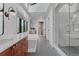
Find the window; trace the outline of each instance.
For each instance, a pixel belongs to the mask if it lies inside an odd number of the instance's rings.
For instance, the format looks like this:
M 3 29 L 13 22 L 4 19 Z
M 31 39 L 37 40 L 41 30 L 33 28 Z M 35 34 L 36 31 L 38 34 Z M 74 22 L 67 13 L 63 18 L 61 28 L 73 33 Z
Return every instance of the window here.
M 25 32 L 25 19 L 23 22 L 23 32 Z
M 23 25 L 23 20 L 21 20 L 21 32 L 23 32 L 23 31 L 24 27 L 23 29 L 24 23 Z
M 20 34 L 22 30 L 20 29 L 22 28 L 21 25 L 21 21 L 22 21 L 20 17 L 19 22 L 19 32 Z
M 3 8 L 3 3 L 0 3 L 0 34 L 1 36 L 4 32 L 4 26 L 3 22 L 4 24 L 4 20 L 3 17 L 4 19 L 3 14 L 3 10 L 2 12 Z
M 24 20 L 18 17 L 17 20 L 17 33 L 20 33 L 27 32 L 28 28 L 28 22 L 27 22 Z
M 20 20 L 18 16 L 17 18 L 17 33 L 20 33 L 20 28 L 19 30 L 20 26 Z
M 17 20 L 17 33 L 22 33 L 22 29 L 23 31 L 22 26 L 23 26 L 22 23 L 22 19 L 18 17 Z
M 28 29 L 28 22 L 27 22 L 24 20 L 22 20 L 22 32 L 26 32 Z
M 25 31 L 28 31 L 28 22 L 26 20 L 25 25 Z
M 28 30 L 28 22 L 26 20 L 25 25 L 25 32 L 29 31 Z
M 25 33 L 26 31 L 26 21 L 25 23 Z

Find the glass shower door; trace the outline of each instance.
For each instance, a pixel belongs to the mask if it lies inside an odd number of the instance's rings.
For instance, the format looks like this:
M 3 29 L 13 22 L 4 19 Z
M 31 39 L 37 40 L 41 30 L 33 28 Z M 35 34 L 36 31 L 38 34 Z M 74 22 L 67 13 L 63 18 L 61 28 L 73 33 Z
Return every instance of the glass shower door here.
M 70 19 L 69 19 L 69 4 L 64 4 L 62 5 L 62 3 L 59 5 L 61 8 L 60 7 L 58 11 L 57 10 L 55 14 L 56 17 L 55 18 L 56 21 L 55 21 L 57 26 L 56 26 L 56 29 L 57 31 L 56 32 L 58 33 L 56 34 L 58 36 L 58 46 L 66 55 L 69 55 L 70 49 L 69 48 L 70 48 L 70 45 L 69 42 L 70 42 Z M 58 8 L 57 9 L 58 9 Z
M 55 15 L 55 33 L 56 39 L 55 37 L 56 41 L 58 41 L 58 46 L 66 55 L 79 56 L 79 4 L 77 3 L 68 3 L 62 4 L 61 2 L 58 6 L 57 8 L 56 6 Z
M 70 22 L 71 26 L 70 37 L 70 55 L 75 56 L 79 56 L 79 4 L 78 3 L 74 3 L 70 5 Z

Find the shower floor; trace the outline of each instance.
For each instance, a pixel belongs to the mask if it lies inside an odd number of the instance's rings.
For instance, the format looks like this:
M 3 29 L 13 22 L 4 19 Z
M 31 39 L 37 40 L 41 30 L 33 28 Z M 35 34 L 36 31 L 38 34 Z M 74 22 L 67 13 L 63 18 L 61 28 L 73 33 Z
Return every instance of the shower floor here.
M 60 48 L 66 55 L 73 56 L 79 56 L 79 46 L 66 46 L 64 47 L 60 47 Z

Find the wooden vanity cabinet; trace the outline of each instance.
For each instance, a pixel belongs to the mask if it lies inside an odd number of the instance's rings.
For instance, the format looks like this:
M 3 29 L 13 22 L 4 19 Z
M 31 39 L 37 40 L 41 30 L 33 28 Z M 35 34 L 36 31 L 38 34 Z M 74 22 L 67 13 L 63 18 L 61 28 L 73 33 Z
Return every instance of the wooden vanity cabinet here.
M 13 54 L 12 48 L 9 48 L 7 49 L 1 53 L 0 52 L 0 56 L 12 56 Z
M 23 38 L 23 39 L 16 44 L 14 46 L 14 50 L 13 48 L 14 54 L 14 56 L 24 56 L 27 49 L 26 44 L 25 42 L 27 41 Z
M 21 42 L 19 42 L 13 46 L 13 56 L 19 56 L 23 54 L 22 51 L 23 48 L 22 47 Z
M 19 42 L 18 42 L 6 50 L 1 53 L 0 52 L 0 56 L 23 56 L 27 55 L 28 45 L 28 40 L 27 42 L 26 38 L 21 39 Z
M 28 55 L 28 40 L 25 41 L 25 39 L 23 39 L 23 44 L 22 42 L 23 46 L 23 51 L 24 55 Z M 26 37 L 26 39 L 27 39 L 27 38 Z M 26 45 L 26 43 L 27 43 L 27 44 Z

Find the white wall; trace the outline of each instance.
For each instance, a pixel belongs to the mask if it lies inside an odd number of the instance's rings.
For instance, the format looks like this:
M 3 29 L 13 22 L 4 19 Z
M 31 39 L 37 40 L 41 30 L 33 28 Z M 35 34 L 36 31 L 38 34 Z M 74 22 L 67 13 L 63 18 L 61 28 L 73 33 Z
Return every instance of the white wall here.
M 36 25 L 39 19 L 36 17 L 32 17 L 31 20 L 31 27 L 36 27 Z
M 27 18 L 24 18 L 25 16 L 28 16 L 26 14 L 23 14 L 27 12 L 22 13 L 24 11 L 21 6 L 15 3 L 4 3 L 4 12 L 8 12 L 9 7 L 12 7 L 15 10 L 15 15 L 12 15 L 10 13 L 9 20 L 8 20 L 8 17 L 4 16 L 4 34 L 2 35 L 3 37 L 11 38 L 16 35 L 15 34 L 17 34 L 17 17 L 19 17 L 22 18 L 23 20 L 27 20 Z M 19 12 L 17 13 L 18 10 L 17 10 L 18 9 L 20 10 L 20 13 Z M 19 13 L 20 16 L 18 16 L 18 13 Z M 20 8 L 18 8 L 19 6 Z M 23 18 L 22 16 L 24 16 Z M 21 15 L 23 15 L 21 16 Z M 29 19 L 28 19 L 29 20 Z M 28 26 L 29 26 L 29 25 Z
M 56 40 L 56 44 L 62 46 L 69 46 L 69 26 L 68 28 L 69 22 L 69 13 L 56 13 L 55 16 L 55 30 L 56 28 L 55 33 L 56 33 L 55 36 Z
M 54 43 L 54 39 L 53 32 L 53 4 L 49 10 L 48 16 L 46 18 L 46 33 L 47 41 L 48 39 L 50 44 L 53 48 Z
M 4 15 L 4 35 L 11 36 L 15 35 L 17 33 L 16 30 L 17 32 L 16 27 L 17 22 L 16 24 L 17 15 L 17 11 L 14 16 L 11 16 L 10 14 L 9 19 L 8 21 L 8 17 L 5 17 Z M 16 8 L 15 5 L 17 4 L 12 4 L 8 3 L 10 4 L 6 3 L 8 4 L 4 4 L 4 11 L 7 12 L 8 12 L 9 7 L 12 7 L 16 12 Z

